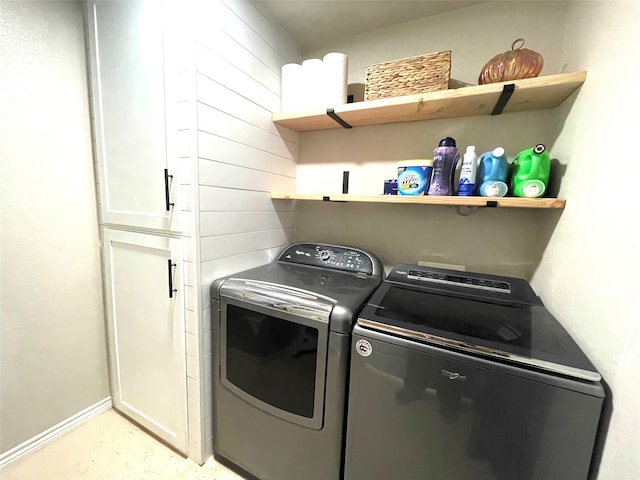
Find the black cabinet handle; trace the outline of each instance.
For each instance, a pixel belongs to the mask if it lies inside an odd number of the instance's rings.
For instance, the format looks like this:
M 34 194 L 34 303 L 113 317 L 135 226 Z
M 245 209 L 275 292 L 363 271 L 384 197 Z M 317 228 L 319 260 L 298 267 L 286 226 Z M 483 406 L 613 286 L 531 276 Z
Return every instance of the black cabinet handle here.
M 166 210 L 170 212 L 171 208 L 176 204 L 170 202 L 170 183 L 169 179 L 173 179 L 173 175 L 169 175 L 168 170 L 169 169 L 164 169 L 165 192 L 165 198 Z
M 168 259 L 168 278 L 169 294 L 169 298 L 173 298 L 174 293 L 178 290 L 173 288 L 173 269 L 176 265 L 174 262 L 173 264 L 171 259 Z

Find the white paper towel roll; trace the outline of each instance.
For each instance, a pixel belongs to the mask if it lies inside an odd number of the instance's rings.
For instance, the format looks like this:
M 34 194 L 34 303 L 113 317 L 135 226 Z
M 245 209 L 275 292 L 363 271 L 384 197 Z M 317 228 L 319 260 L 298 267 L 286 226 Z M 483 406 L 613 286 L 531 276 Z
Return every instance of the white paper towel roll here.
M 301 64 L 291 63 L 283 66 L 281 73 L 281 112 L 289 112 L 301 110 L 301 96 L 302 74 L 302 68 Z
M 323 58 L 323 75 L 324 103 L 323 107 L 327 108 L 347 103 L 347 88 L 348 66 L 348 59 L 347 55 L 341 53 L 334 52 L 326 54 Z
M 301 106 L 305 109 L 324 108 L 323 81 L 323 60 L 314 58 L 302 61 L 302 83 L 300 91 L 301 97 Z

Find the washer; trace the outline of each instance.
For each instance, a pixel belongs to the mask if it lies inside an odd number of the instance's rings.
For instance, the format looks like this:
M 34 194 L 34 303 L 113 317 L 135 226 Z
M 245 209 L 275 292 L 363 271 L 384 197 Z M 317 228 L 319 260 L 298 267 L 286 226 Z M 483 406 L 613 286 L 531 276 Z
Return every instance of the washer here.
M 211 286 L 213 351 L 213 448 L 215 458 L 233 468 L 260 480 L 338 480 L 341 476 L 343 451 L 348 364 L 353 323 L 370 296 L 382 282 L 382 264 L 372 253 L 354 247 L 309 243 L 296 243 L 285 248 L 276 260 L 269 264 L 216 280 Z
M 396 265 L 363 310 L 354 328 L 350 380 L 344 480 L 468 480 L 508 480 L 587 479 L 605 395 L 599 373 L 561 325 L 547 310 L 526 280 L 401 264 Z

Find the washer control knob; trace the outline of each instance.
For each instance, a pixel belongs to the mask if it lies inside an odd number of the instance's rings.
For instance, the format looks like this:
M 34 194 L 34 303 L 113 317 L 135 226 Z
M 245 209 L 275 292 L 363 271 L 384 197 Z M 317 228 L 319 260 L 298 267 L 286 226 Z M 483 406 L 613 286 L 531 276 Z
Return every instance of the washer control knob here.
M 322 250 L 319 254 L 319 256 L 320 260 L 324 261 L 328 261 L 331 257 L 331 252 L 328 250 Z

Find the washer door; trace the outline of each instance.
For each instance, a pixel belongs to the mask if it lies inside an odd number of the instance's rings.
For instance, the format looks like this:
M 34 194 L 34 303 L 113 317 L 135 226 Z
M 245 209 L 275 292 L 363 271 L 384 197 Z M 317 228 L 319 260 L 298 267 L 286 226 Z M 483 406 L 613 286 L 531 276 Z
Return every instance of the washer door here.
M 278 296 L 266 295 L 263 290 L 258 294 L 255 290 L 264 287 L 258 283 L 246 281 L 251 285 L 251 292 L 233 288 L 233 284 L 223 289 L 221 297 L 221 335 L 220 339 L 221 359 L 221 382 L 223 386 L 245 401 L 262 410 L 290 422 L 318 430 L 323 426 L 324 399 L 329 317 L 333 303 L 328 299 L 316 297 L 321 309 L 315 309 L 314 315 L 302 316 L 288 313 L 294 311 L 300 312 L 300 303 L 292 303 L 301 293 L 296 288 L 290 291 L 277 285 Z M 284 299 L 288 294 L 294 294 L 294 298 Z M 304 296 L 313 295 L 304 291 Z

